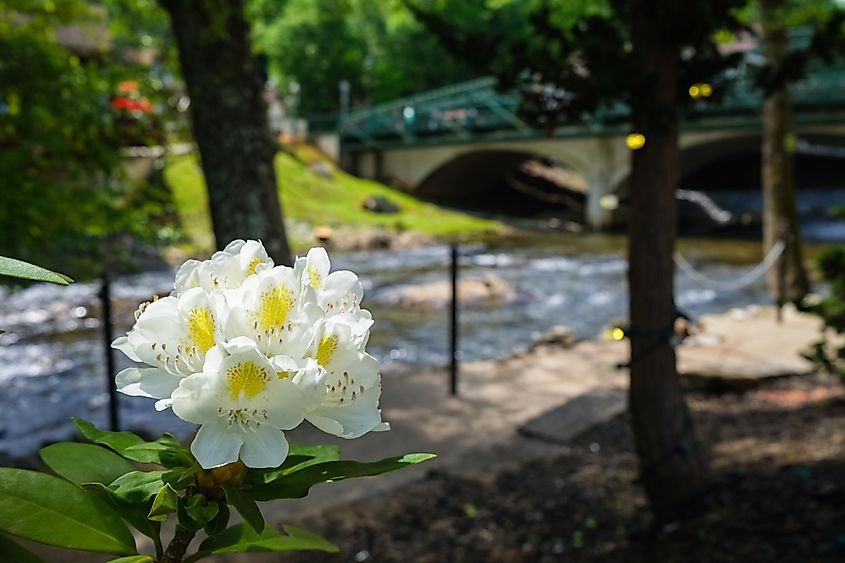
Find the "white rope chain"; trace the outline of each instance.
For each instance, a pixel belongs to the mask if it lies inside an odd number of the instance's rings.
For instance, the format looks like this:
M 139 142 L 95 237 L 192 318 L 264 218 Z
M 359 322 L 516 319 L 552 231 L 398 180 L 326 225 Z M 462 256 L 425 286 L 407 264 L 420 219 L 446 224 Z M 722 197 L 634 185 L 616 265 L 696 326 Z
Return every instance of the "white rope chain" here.
M 674 259 L 677 266 L 688 276 L 706 286 L 716 289 L 726 291 L 731 291 L 741 289 L 758 281 L 774 264 L 786 248 L 785 242 L 779 239 L 772 247 L 763 260 L 750 271 L 735 280 L 717 280 L 709 277 L 696 270 L 682 255 L 679 251 L 675 253 Z

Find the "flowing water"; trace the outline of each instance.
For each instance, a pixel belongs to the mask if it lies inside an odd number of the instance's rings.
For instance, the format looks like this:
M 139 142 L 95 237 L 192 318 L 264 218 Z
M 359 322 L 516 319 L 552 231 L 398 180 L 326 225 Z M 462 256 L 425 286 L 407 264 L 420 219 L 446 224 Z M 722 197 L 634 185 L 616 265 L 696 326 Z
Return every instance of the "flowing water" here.
M 96 283 L 79 283 L 66 287 L 39 284 L 20 291 L 0 290 L 0 386 L 4 389 L 0 414 L 0 463 L 31 455 L 41 444 L 73 436 L 70 417 L 77 416 L 105 425 L 108 399 Z M 577 337 L 593 337 L 614 321 L 626 317 L 624 241 L 618 237 L 578 236 L 532 241 L 517 245 L 464 247 L 460 273 L 463 278 L 496 276 L 514 288 L 514 300 L 495 306 L 466 306 L 460 310 L 460 347 L 462 360 L 503 358 L 530 343 L 535 335 L 557 324 L 567 325 Z M 357 271 L 365 287 L 365 303 L 376 319 L 368 349 L 386 365 L 399 362 L 419 366 L 443 365 L 448 361 L 448 309 L 444 306 L 411 309 L 399 307 L 396 300 L 409 285 L 448 279 L 449 248 L 443 245 L 399 252 L 377 251 L 332 254 L 334 268 Z M 706 275 L 719 279 L 732 279 L 747 271 L 760 256 L 757 243 L 687 241 L 681 248 Z M 737 291 L 721 292 L 701 285 L 679 273 L 677 280 L 677 305 L 691 316 L 757 303 L 769 302 L 760 282 Z M 111 283 L 116 335 L 130 328 L 137 303 L 171 290 L 174 271 L 166 270 L 120 278 Z M 169 413 L 155 413 L 149 400 L 120 396 L 123 425 L 153 433 L 187 427 Z M 119 353 L 115 353 L 119 370 L 131 364 Z

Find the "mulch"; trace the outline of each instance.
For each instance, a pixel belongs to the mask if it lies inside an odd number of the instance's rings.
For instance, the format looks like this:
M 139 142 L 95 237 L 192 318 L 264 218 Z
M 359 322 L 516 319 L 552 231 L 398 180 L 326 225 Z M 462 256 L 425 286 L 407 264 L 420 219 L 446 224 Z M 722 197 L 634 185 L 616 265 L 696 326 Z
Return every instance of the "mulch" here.
M 524 464 L 519 470 L 500 473 L 490 480 L 478 481 L 451 474 L 436 473 L 399 491 L 333 509 L 295 524 L 325 536 L 341 547 L 341 555 L 295 554 L 282 559 L 297 562 L 548 562 L 554 561 L 615 562 L 845 562 L 845 392 L 839 380 L 817 375 L 776 380 L 746 394 L 688 395 L 699 439 L 708 446 L 711 485 L 686 519 L 655 528 L 638 477 L 627 414 L 580 435 L 563 456 Z

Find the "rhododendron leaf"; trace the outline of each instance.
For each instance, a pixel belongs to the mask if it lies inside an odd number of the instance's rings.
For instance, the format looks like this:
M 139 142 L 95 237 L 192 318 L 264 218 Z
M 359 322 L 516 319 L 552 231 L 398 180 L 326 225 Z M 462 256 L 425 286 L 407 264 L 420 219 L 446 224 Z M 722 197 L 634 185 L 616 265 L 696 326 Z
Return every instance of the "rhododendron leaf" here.
M 234 526 L 215 536 L 207 538 L 200 546 L 199 552 L 208 555 L 231 553 L 260 551 L 271 552 L 300 551 L 320 551 L 332 553 L 336 553 L 340 550 L 332 543 L 319 536 L 289 525 L 285 526 L 286 535 L 281 534 L 268 526 L 259 534 L 250 526 L 244 523 Z
M 52 283 L 60 285 L 68 285 L 75 280 L 63 274 L 57 273 L 27 262 L 7 257 L 0 256 L 0 276 L 10 277 L 35 281 L 39 281 Z
M 120 477 L 110 484 L 108 488 L 112 495 L 119 500 L 131 504 L 137 504 L 146 502 L 155 495 L 168 483 L 174 484 L 179 475 L 179 471 L 133 471 Z
M 312 486 L 316 484 L 337 481 L 355 477 L 373 476 L 403 468 L 432 459 L 436 455 L 425 453 L 417 453 L 384 459 L 375 462 L 333 461 L 307 466 L 300 470 L 281 476 L 263 485 L 255 486 L 247 492 L 254 499 L 260 501 L 287 498 L 301 498 L 306 496 Z
M 166 521 L 169 515 L 177 511 L 179 500 L 178 494 L 169 484 L 165 484 L 156 495 L 151 508 L 148 514 L 147 518 L 151 520 L 162 522 Z
M 203 528 L 216 518 L 219 511 L 219 504 L 213 501 L 208 501 L 200 494 L 196 494 L 186 501 L 180 500 L 177 507 L 177 517 L 179 525 L 187 529 L 197 531 Z
M 263 531 L 265 524 L 264 519 L 255 501 L 237 487 L 231 484 L 224 484 L 222 487 L 225 492 L 228 503 L 236 508 L 245 521 L 259 534 Z
M 100 430 L 90 422 L 74 417 L 74 422 L 82 435 L 88 440 L 108 447 L 126 459 L 142 463 L 153 463 L 169 467 L 175 467 L 181 465 L 191 465 L 192 459 L 188 449 L 180 443 L 173 435 L 166 434 L 153 442 L 148 442 L 136 434 L 127 431 L 115 432 Z
M 0 467 L 0 531 L 5 532 L 38 542 L 59 547 L 121 555 L 136 554 L 134 538 L 119 516 L 111 507 L 105 499 L 92 495 L 79 487 L 61 478 L 33 471 Z
M 107 485 L 119 477 L 136 469 L 128 461 L 111 451 L 98 445 L 78 443 L 56 443 L 41 449 L 39 454 L 43 462 L 58 475 L 73 483 L 80 485 L 84 483 L 100 483 Z

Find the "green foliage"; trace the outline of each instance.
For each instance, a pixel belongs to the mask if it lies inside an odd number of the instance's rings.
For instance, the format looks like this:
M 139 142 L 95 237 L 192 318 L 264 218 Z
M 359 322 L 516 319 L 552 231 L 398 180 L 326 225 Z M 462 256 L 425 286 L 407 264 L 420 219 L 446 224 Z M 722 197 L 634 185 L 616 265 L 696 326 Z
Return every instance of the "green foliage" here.
M 151 241 L 159 227 L 146 220 L 159 211 L 157 202 L 147 201 L 147 193 L 124 177 L 121 164 L 124 118 L 110 104 L 120 81 L 139 76 L 137 67 L 117 62 L 117 57 L 106 55 L 117 46 L 108 44 L 108 25 L 119 20 L 107 17 L 107 9 L 81 0 L 57 0 L 49 2 L 22 0 L 0 15 L 0 85 L 0 192 L 4 194 L 0 212 L 0 253 L 39 263 L 47 263 L 78 278 L 97 275 L 105 258 L 115 263 L 122 260 L 128 237 Z M 56 32 L 61 27 L 74 28 L 83 39 L 59 41 Z M 119 243 L 111 240 L 124 237 Z
M 0 256 L 0 276 L 5 276 L 13 278 L 47 282 L 62 285 L 67 285 L 74 281 L 70 278 L 62 274 L 25 262 L 11 258 Z
M 176 490 L 170 484 L 166 484 L 159 491 L 154 498 L 152 506 L 148 514 L 148 519 L 163 522 L 167 520 L 169 515 L 177 512 L 180 499 Z
M 236 508 L 245 521 L 259 534 L 263 532 L 264 528 L 264 519 L 256 503 L 253 499 L 237 486 L 230 484 L 224 484 L 222 487 L 226 495 L 227 502 L 232 506 Z
M 190 465 L 192 458 L 189 450 L 170 434 L 165 434 L 153 442 L 147 442 L 137 435 L 128 431 L 118 432 L 102 431 L 89 422 L 79 419 L 74 419 L 75 424 L 82 435 L 91 442 L 109 447 L 118 454 L 129 460 L 144 463 L 153 463 L 168 467 L 176 467 L 180 465 Z
M 93 444 L 71 443 L 56 443 L 48 446 L 40 450 L 39 454 L 44 464 L 59 476 L 75 484 L 94 483 L 108 484 L 124 474 L 134 470 L 133 466 L 123 458 L 104 448 Z
M 339 109 L 339 80 L 350 81 L 353 104 L 385 101 L 420 91 L 470 78 L 468 68 L 449 55 L 439 44 L 411 15 L 400 1 L 366 0 L 251 0 L 247 6 L 247 14 L 252 24 L 255 48 L 267 57 L 271 75 L 278 81 L 283 92 L 289 95 L 291 81 L 299 85 L 299 114 L 335 112 Z
M 320 551 L 336 554 L 339 550 L 335 545 L 316 535 L 289 525 L 285 526 L 286 535 L 280 534 L 271 528 L 265 528 L 261 533 L 257 533 L 252 527 L 244 524 L 240 524 L 231 527 L 225 532 L 217 536 L 206 539 L 200 546 L 199 553 L 205 555 L 258 551 L 274 552 L 297 551 L 301 550 Z
M 799 305 L 800 309 L 817 315 L 821 318 L 825 331 L 822 338 L 805 356 L 826 372 L 836 374 L 845 382 L 845 346 L 834 343 L 827 332 L 831 331 L 841 336 L 845 333 L 845 246 L 837 246 L 829 249 L 819 254 L 816 260 L 816 265 L 823 281 L 829 285 L 829 292 L 816 302 L 804 302 Z
M 20 469 L 0 468 L 0 531 L 12 534 L 38 542 L 60 547 L 120 555 L 135 554 L 134 539 L 118 515 L 103 499 L 92 496 L 77 486 L 62 479 L 41 473 Z
M 239 552 L 313 550 L 337 553 L 337 547 L 320 537 L 288 525 L 283 535 L 267 526 L 255 500 L 304 497 L 314 484 L 383 473 L 433 458 L 432 454 L 411 454 L 370 463 L 342 461 L 337 446 L 290 446 L 289 456 L 279 468 L 249 469 L 239 462 L 204 471 L 185 447 L 168 434 L 149 442 L 130 432 L 110 432 L 99 430 L 88 421 L 74 420 L 81 434 L 91 443 L 57 443 L 41 449 L 42 460 L 58 477 L 27 470 L 0 468 L 0 531 L 53 546 L 119 555 L 112 563 L 150 563 L 161 559 L 165 550 L 160 537 L 161 525 L 174 515 L 178 523 L 176 537 L 185 542 L 204 529 L 206 536 L 197 552 L 181 560 L 192 562 L 211 555 Z M 0 559 L 28 563 L 44 563 L 21 546 L 0 534 Z M 136 554 L 134 540 L 124 521 L 152 539 L 157 555 Z M 236 508 L 246 522 L 229 527 L 230 505 Z
M 502 87 L 518 86 L 523 94 L 522 115 L 526 119 L 551 130 L 558 125 L 586 120 L 604 121 L 613 118 L 619 105 L 646 103 L 654 97 L 653 67 L 639 61 L 632 49 L 633 10 L 647 8 L 632 1 L 547 0 L 512 3 L 489 0 L 404 0 L 414 14 L 453 56 L 464 61 L 478 74 L 496 74 Z M 718 29 L 731 33 L 741 27 L 731 10 L 743 4 L 743 0 L 716 0 L 708 2 L 664 2 L 649 16 L 659 30 L 664 48 L 678 53 L 681 75 L 677 81 L 679 108 L 691 102 L 687 92 L 689 85 L 696 82 L 711 82 L 722 70 L 737 65 L 738 55 L 723 56 L 718 49 L 714 31 Z M 714 98 L 724 95 L 725 87 L 714 85 Z
M 408 454 L 403 456 L 388 458 L 379 461 L 366 463 L 351 461 L 331 461 L 310 465 L 287 474 L 265 474 L 261 480 L 248 490 L 250 496 L 256 500 L 263 501 L 288 498 L 304 498 L 314 484 L 333 482 L 356 477 L 374 476 L 400 469 L 435 458 L 434 454 Z

